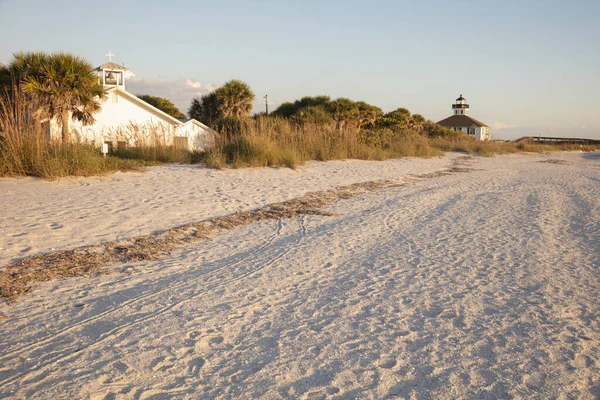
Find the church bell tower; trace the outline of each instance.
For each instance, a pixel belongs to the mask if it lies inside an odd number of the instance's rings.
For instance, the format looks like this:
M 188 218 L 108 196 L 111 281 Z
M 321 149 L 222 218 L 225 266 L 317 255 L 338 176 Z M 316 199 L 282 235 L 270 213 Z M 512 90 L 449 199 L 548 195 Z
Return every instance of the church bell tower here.
M 105 90 L 114 87 L 118 87 L 125 90 L 125 78 L 129 78 L 135 76 L 129 69 L 124 66 L 119 65 L 111 61 L 114 55 L 110 51 L 107 55 L 109 58 L 109 62 L 102 65 L 96 68 L 95 71 L 97 73 L 99 81 Z

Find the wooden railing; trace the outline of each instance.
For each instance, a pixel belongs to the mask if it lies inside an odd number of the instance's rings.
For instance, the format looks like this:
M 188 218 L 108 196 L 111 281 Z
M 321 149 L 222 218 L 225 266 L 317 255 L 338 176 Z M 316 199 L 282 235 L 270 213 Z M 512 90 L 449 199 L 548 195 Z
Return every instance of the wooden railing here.
M 550 137 L 536 136 L 530 136 L 517 139 L 516 142 L 526 141 L 537 144 L 550 144 L 548 145 L 557 144 L 557 145 L 564 144 L 578 144 L 585 145 L 596 144 L 600 144 L 600 140 L 596 139 L 576 138 Z

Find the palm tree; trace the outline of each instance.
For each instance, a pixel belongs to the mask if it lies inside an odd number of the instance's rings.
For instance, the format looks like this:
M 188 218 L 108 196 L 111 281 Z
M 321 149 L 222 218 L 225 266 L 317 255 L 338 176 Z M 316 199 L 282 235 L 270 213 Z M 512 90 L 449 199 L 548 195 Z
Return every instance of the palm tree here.
M 375 123 L 375 121 L 383 115 L 383 111 L 379 107 L 371 105 L 362 101 L 356 102 L 358 109 L 358 130 L 364 127 L 371 126 Z
M 8 101 L 5 105 L 11 104 L 13 107 L 17 107 L 17 98 L 27 103 L 30 108 L 35 106 L 32 96 L 22 96 L 21 90 L 25 80 L 29 77 L 40 77 L 42 73 L 42 69 L 49 57 L 46 53 L 40 52 L 18 52 L 13 54 L 13 59 L 9 65 L 0 65 L 0 95 L 5 96 Z M 38 112 L 32 112 L 27 116 L 33 119 L 35 128 L 36 137 L 39 137 L 41 133 L 41 119 L 45 116 Z
M 204 123 L 209 126 L 214 128 L 216 122 L 219 118 L 219 101 L 215 92 L 213 91 L 198 98 L 194 98 L 188 110 L 189 117 Z
M 425 124 L 426 120 L 424 117 L 419 114 L 414 114 L 410 116 L 409 122 L 409 126 L 410 128 L 418 133 L 421 133 Z
M 101 109 L 101 100 L 104 95 L 102 87 L 99 83 L 97 77 L 93 72 L 93 67 L 88 62 L 81 58 L 67 53 L 56 53 L 49 56 L 42 66 L 40 75 L 28 75 L 24 80 L 23 90 L 39 100 L 42 108 L 41 112 L 53 118 L 58 118 L 62 126 L 62 141 L 66 144 L 70 141 L 69 124 L 70 118 L 80 121 L 85 125 L 95 122 L 93 114 Z
M 248 115 L 251 111 L 253 107 L 253 103 L 255 95 L 247 84 L 239 80 L 231 80 L 216 90 L 215 93 L 219 101 L 219 110 L 222 118 L 231 117 L 241 118 Z
M 330 113 L 332 117 L 336 123 L 336 127 L 338 130 L 342 130 L 351 122 L 356 120 L 358 116 L 358 108 L 357 104 L 353 101 L 347 98 L 338 98 L 328 104 L 328 108 Z
M 42 68 L 47 61 L 49 57 L 46 53 L 40 52 L 18 52 L 13 54 L 13 60 L 6 66 L 0 65 L 0 84 L 9 91 L 13 89 L 19 89 L 25 79 L 30 76 L 41 76 Z

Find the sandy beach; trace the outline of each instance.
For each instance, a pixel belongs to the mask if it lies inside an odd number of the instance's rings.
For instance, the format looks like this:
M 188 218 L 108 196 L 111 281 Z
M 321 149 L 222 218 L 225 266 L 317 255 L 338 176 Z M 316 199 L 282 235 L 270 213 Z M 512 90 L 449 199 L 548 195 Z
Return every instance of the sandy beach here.
M 194 166 L 171 165 L 151 168 L 145 173 L 119 173 L 104 177 L 47 182 L 36 179 L 0 179 L 0 269 L 20 258 L 127 238 L 264 206 L 345 185 L 382 180 L 397 180 L 398 186 L 367 192 L 322 208 L 331 215 L 305 215 L 287 219 L 262 221 L 215 234 L 211 239 L 181 246 L 157 260 L 115 264 L 105 273 L 38 284 L 14 304 L 0 304 L 0 398 L 107 399 L 387 399 L 576 399 L 600 399 L 600 153 L 564 153 L 463 158 L 467 172 L 443 174 L 463 155 L 451 154 L 435 159 L 406 159 L 376 162 L 358 161 L 310 162 L 296 170 L 267 168 L 218 171 Z

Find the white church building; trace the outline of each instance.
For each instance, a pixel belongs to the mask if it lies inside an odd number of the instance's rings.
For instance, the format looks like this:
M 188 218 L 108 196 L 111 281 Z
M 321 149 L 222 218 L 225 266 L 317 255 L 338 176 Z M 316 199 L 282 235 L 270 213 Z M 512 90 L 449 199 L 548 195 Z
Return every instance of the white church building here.
M 104 143 L 114 146 L 124 147 L 144 144 L 149 145 L 157 144 L 172 145 L 185 149 L 201 151 L 213 146 L 218 133 L 195 119 L 177 119 L 142 100 L 136 96 L 126 91 L 125 87 L 126 79 L 135 76 L 130 70 L 109 60 L 109 62 L 94 69 L 98 76 L 99 82 L 103 85 L 105 97 L 102 101 L 102 106 L 100 111 L 94 115 L 95 122 L 90 125 L 83 125 L 80 121 L 72 120 L 70 124 L 71 140 L 92 143 L 99 146 Z M 49 136 L 53 139 L 61 139 L 61 128 L 55 119 L 48 123 Z
M 455 131 L 461 131 L 473 137 L 478 140 L 486 141 L 491 139 L 490 127 L 483 123 L 469 116 L 468 117 L 469 106 L 466 102 L 466 99 L 461 95 L 452 106 L 453 115 L 438 122 L 437 124 Z

